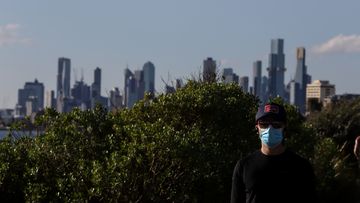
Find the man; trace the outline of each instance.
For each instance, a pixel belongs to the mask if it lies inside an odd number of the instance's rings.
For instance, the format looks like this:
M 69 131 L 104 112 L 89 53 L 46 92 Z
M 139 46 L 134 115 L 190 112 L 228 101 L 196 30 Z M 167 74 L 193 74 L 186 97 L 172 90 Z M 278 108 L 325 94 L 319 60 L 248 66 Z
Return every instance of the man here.
M 354 153 L 357 159 L 360 160 L 360 136 L 359 136 L 355 139 L 354 152 Z
M 269 103 L 264 106 L 260 107 L 256 115 L 256 127 L 258 131 L 261 142 L 261 148 L 237 163 L 234 170 L 232 183 L 231 202 L 234 203 L 242 202 L 247 203 L 270 202 L 285 202 L 289 203 L 294 202 L 315 202 L 316 196 L 315 189 L 314 174 L 310 163 L 285 147 L 284 142 L 284 129 L 286 125 L 286 114 L 283 106 L 273 103 Z

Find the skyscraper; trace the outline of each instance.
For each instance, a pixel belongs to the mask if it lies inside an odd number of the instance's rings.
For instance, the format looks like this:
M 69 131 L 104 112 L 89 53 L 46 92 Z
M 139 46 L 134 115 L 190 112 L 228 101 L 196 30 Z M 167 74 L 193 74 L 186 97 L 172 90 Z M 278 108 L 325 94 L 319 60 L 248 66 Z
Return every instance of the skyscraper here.
M 89 109 L 91 107 L 90 92 L 90 86 L 89 86 L 82 80 L 80 81 L 76 81 L 73 88 L 71 90 L 71 94 L 74 101 L 74 104 L 79 107 L 83 110 Z
M 91 86 L 91 108 L 94 108 L 96 104 L 100 104 L 105 107 L 108 107 L 108 98 L 106 97 L 101 96 L 101 70 L 98 66 L 94 71 L 94 81 Z
M 224 68 L 223 71 L 222 75 L 222 79 L 225 84 L 234 83 L 239 84 L 239 77 L 238 75 L 234 73 L 232 68 Z
M 110 108 L 112 111 L 115 110 L 122 108 L 122 97 L 118 88 L 114 87 L 116 88 L 113 88 L 110 92 L 110 99 L 109 97 L 110 103 Z
M 206 82 L 215 82 L 216 80 L 216 61 L 214 60 L 210 57 L 207 58 L 207 59 L 203 61 L 203 81 Z
M 152 62 L 148 61 L 143 66 L 143 73 L 144 87 L 144 91 L 145 93 L 149 93 L 153 95 L 154 95 L 155 89 L 155 67 Z
M 131 88 L 129 88 L 129 84 L 130 86 L 131 82 L 129 82 L 130 78 L 133 77 L 133 73 L 130 71 L 128 67 L 124 70 L 124 77 L 125 75 L 124 80 L 124 103 L 123 105 L 127 107 L 128 107 L 129 93 L 129 92 Z
M 22 116 L 31 114 L 32 112 L 36 112 L 44 108 L 44 87 L 43 83 L 39 83 L 37 79 L 36 78 L 34 82 L 26 82 L 23 89 L 19 89 L 18 92 L 18 101 L 16 107 L 16 112 L 17 116 L 21 117 Z
M 262 98 L 260 98 L 262 102 L 263 101 L 265 103 L 266 103 L 268 99 L 268 94 L 267 96 L 268 90 L 268 78 L 265 76 L 262 77 L 261 86 L 261 92 Z
M 244 77 L 240 77 L 240 86 L 244 92 L 248 93 L 249 91 L 249 77 L 245 76 Z
M 50 90 L 52 91 L 47 91 L 46 94 L 46 106 L 47 108 L 51 108 L 56 109 L 56 105 L 55 92 L 54 90 Z
M 101 96 L 101 70 L 98 66 L 94 71 L 94 81 L 91 87 L 92 87 L 92 97 L 96 97 Z
M 71 63 L 70 59 L 66 58 L 59 58 L 58 61 L 58 66 L 57 85 L 57 98 L 60 96 L 67 98 L 70 97 L 70 79 Z
M 135 85 L 136 83 L 136 88 L 135 90 L 137 94 L 137 98 L 136 101 L 140 100 L 144 98 L 144 92 L 145 94 L 144 88 L 145 90 L 144 78 L 144 74 L 143 70 L 135 70 L 134 73 L 134 78 L 136 82 Z
M 297 106 L 299 109 L 301 113 L 305 113 L 306 101 L 306 88 L 308 83 L 312 82 L 308 80 L 312 77 L 307 74 L 307 67 L 305 64 L 306 52 L 304 47 L 298 47 L 296 51 L 296 58 L 297 60 L 296 71 L 294 79 L 292 82 L 290 94 L 290 103 Z
M 261 89 L 262 69 L 262 62 L 260 61 L 255 61 L 253 64 L 253 91 L 254 95 L 258 97 L 260 99 L 262 99 Z
M 138 99 L 137 86 L 137 82 L 134 75 L 130 75 L 127 79 L 126 81 L 125 92 L 127 97 L 125 101 L 125 105 L 127 108 L 131 108 L 136 102 Z
M 279 96 L 283 98 L 284 98 L 285 94 L 284 89 L 285 89 L 284 82 L 284 74 L 286 70 L 285 67 L 285 56 L 283 51 L 284 41 L 283 39 L 272 39 L 271 42 L 271 52 L 269 55 L 269 67 L 267 68 L 269 76 L 268 79 L 268 96 L 271 97 L 275 97 Z
M 148 61 L 143 65 L 143 69 L 141 70 L 136 70 L 133 72 L 126 68 L 124 72 L 125 77 L 124 100 L 124 104 L 127 108 L 131 108 L 136 102 L 144 98 L 144 95 L 147 93 L 154 95 L 155 91 L 155 67 L 152 62 Z

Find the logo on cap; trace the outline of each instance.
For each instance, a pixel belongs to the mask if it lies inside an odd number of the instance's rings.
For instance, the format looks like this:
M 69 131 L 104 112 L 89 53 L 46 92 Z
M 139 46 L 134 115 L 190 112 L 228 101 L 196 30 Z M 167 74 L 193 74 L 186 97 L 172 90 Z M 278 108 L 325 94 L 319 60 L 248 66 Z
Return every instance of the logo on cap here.
M 264 112 L 267 113 L 274 113 L 278 114 L 279 112 L 279 107 L 275 105 L 272 105 L 268 104 L 270 105 L 265 105 Z

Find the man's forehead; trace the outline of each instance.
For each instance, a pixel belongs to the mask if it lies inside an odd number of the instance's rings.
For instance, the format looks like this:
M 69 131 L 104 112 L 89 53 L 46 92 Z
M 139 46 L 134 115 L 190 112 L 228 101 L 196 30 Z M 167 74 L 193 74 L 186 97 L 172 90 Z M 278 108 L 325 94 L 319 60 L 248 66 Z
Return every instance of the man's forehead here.
M 279 121 L 281 120 L 275 118 L 275 117 L 270 116 L 266 116 L 266 117 L 259 119 L 258 122 L 274 122 L 274 121 L 278 122 L 282 122 L 284 121 Z

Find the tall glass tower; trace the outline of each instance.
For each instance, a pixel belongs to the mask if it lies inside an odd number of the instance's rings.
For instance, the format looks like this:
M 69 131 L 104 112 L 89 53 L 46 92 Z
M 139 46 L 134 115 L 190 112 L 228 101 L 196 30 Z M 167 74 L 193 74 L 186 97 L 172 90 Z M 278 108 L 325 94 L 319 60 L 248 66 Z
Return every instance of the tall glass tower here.
M 59 58 L 58 62 L 58 66 L 57 85 L 57 97 L 61 96 L 64 98 L 69 98 L 70 96 L 70 75 L 71 63 L 70 59 L 66 58 Z
M 279 96 L 283 98 L 284 98 L 285 94 L 284 78 L 284 74 L 286 70 L 285 65 L 285 56 L 283 50 L 284 44 L 284 40 L 282 39 L 272 39 L 271 42 L 271 52 L 269 55 L 269 65 L 267 69 L 268 71 L 268 96 L 271 97 L 275 97 Z
M 260 61 L 255 61 L 253 64 L 253 85 L 254 95 L 261 99 L 262 99 L 261 88 L 261 83 L 262 75 L 261 71 L 262 67 L 262 62 Z
M 143 70 L 144 88 L 144 92 L 147 93 L 154 94 L 155 90 L 155 67 L 153 63 L 149 61 L 143 65 Z
M 207 58 L 207 59 L 203 61 L 203 81 L 206 82 L 215 82 L 216 80 L 216 61 L 214 60 L 210 57 Z
M 301 113 L 305 113 L 306 91 L 307 83 L 308 85 L 311 81 L 310 77 L 311 78 L 307 73 L 307 66 L 305 65 L 306 51 L 304 47 L 298 47 L 296 51 L 296 58 L 297 60 L 296 71 L 293 83 L 290 94 L 290 103 L 296 105 L 299 109 Z
M 91 88 L 92 90 L 91 97 L 96 98 L 100 97 L 101 95 L 101 70 L 98 66 L 94 71 L 94 82 L 92 84 Z

